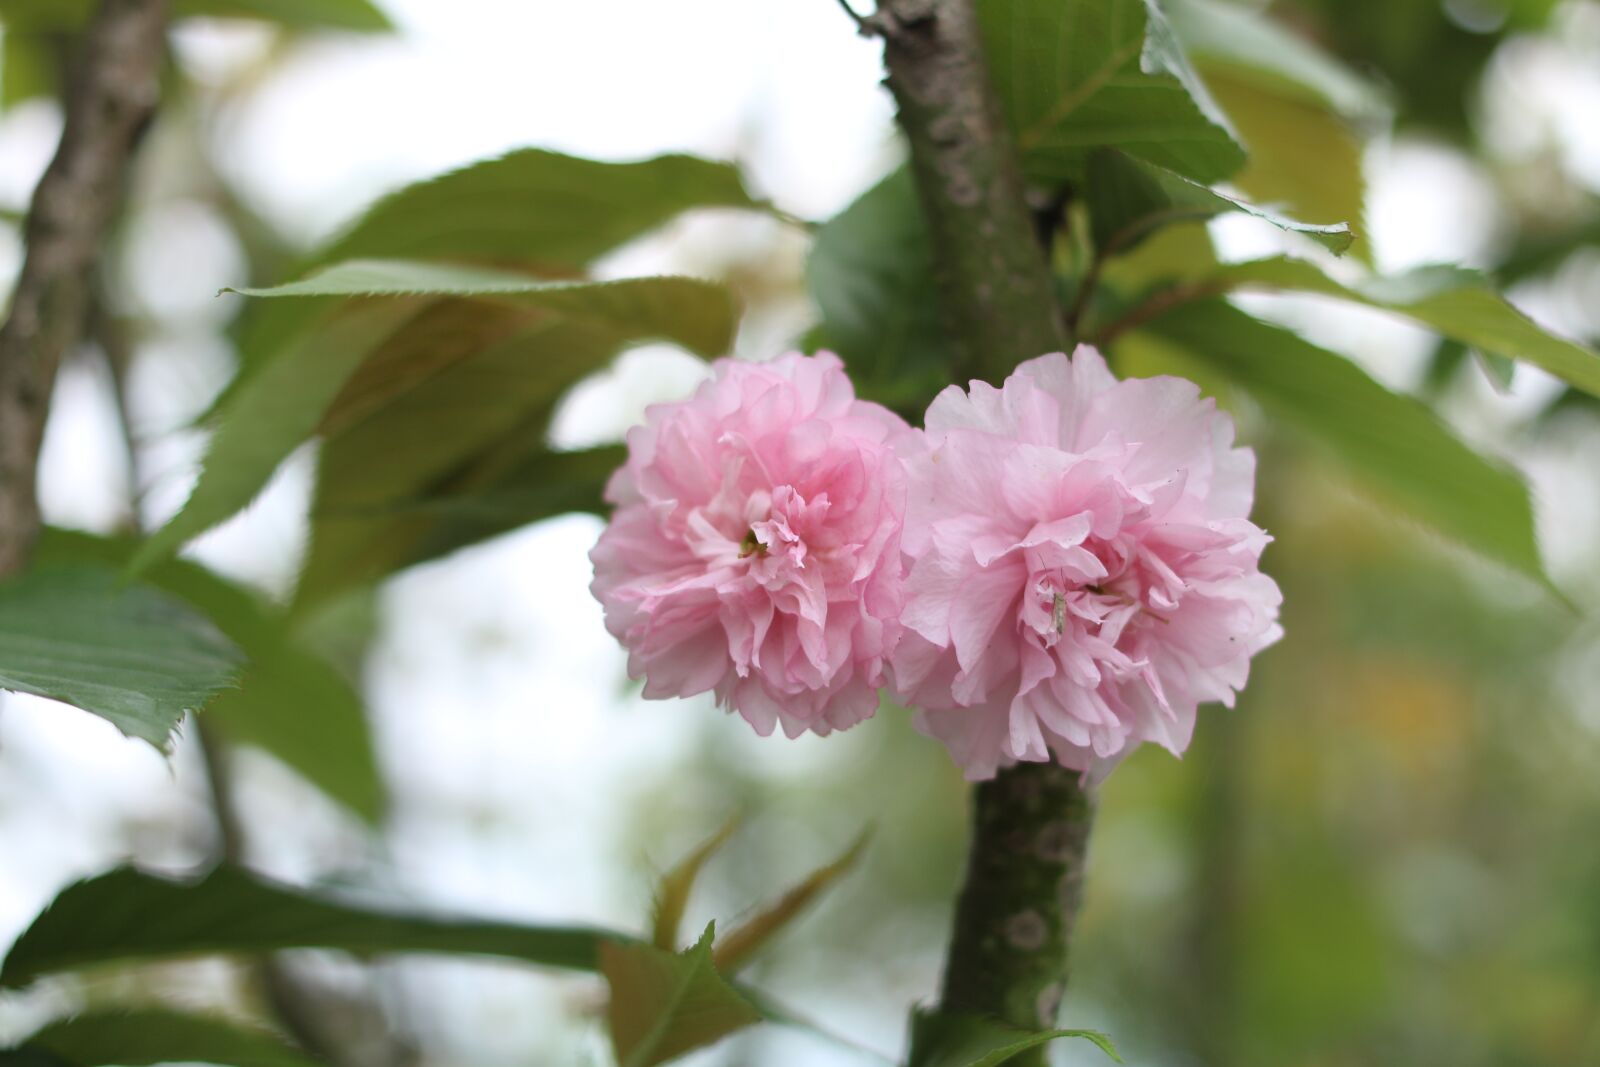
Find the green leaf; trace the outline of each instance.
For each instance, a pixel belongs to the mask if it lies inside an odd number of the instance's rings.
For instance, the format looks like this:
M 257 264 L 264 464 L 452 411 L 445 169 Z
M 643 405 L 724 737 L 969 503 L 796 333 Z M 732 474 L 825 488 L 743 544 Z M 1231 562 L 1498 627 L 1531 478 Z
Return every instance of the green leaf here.
M 1111 256 L 1131 249 L 1162 226 L 1206 219 L 1227 211 L 1240 211 L 1262 219 L 1286 231 L 1302 233 L 1337 255 L 1347 250 L 1355 237 L 1347 224 L 1313 225 L 1293 221 L 1218 193 L 1170 171 L 1108 149 L 1092 153 L 1087 166 L 1087 192 L 1093 236 L 1100 255 Z
M 761 1013 L 718 974 L 712 958 L 713 926 L 709 926 L 697 944 L 679 955 L 646 944 L 605 942 L 600 947 L 601 968 L 612 990 L 607 1015 L 619 1067 L 650 1067 L 712 1043 L 737 1030 L 761 1021 Z
M 848 365 L 860 395 L 902 411 L 920 412 L 938 391 L 950 382 L 954 355 L 940 323 L 935 296 L 931 246 L 910 172 L 902 166 L 870 190 L 819 230 L 806 267 L 808 284 L 822 316 L 817 342 L 836 351 Z
M 1026 1031 L 1014 1029 L 984 1018 L 919 1010 L 913 1014 L 910 1067 L 996 1067 L 1022 1053 L 1059 1039 L 1071 1038 L 1085 1040 L 1095 1045 L 1115 1062 L 1123 1062 L 1108 1036 L 1097 1031 L 1078 1029 L 1062 1029 L 1043 1031 Z
M 164 555 L 247 504 L 288 454 L 319 429 L 330 433 L 358 421 L 445 370 L 522 331 L 554 318 L 588 327 L 608 355 L 626 342 L 658 338 L 674 341 L 702 354 L 718 354 L 731 343 L 737 309 L 724 287 L 694 279 L 663 277 L 604 282 L 550 282 L 490 269 L 410 262 L 363 260 L 335 265 L 297 283 L 248 293 L 293 306 L 304 299 L 317 311 L 326 311 L 325 297 L 362 297 L 309 328 L 292 317 L 290 323 L 306 329 L 228 396 L 216 412 L 217 429 L 189 504 L 149 541 L 134 563 L 136 569 Z M 525 366 L 521 372 L 537 377 L 541 368 Z
M 412 388 L 368 416 L 330 434 L 324 444 L 312 508 L 312 537 L 296 598 L 297 610 L 351 587 L 384 578 L 395 571 L 541 519 L 569 511 L 602 512 L 601 490 L 610 474 L 625 459 L 624 449 L 614 446 L 568 452 L 551 451 L 546 443 L 548 426 L 561 394 L 584 376 L 604 367 L 620 347 L 615 337 L 581 323 L 557 322 L 523 331 L 439 372 L 422 388 Z
M 394 29 L 387 17 L 369 0 L 174 0 L 173 17 L 181 18 L 198 16 L 253 19 L 274 22 L 293 29 L 329 29 L 374 32 Z M 74 31 L 85 25 L 95 5 L 95 0 L 0 0 L 0 21 L 11 27 L 57 31 Z
M 125 734 L 164 749 L 185 711 L 198 710 L 216 693 L 233 683 L 240 660 L 239 650 L 200 615 L 177 600 L 144 585 L 120 586 L 114 569 L 92 565 L 42 565 L 0 584 L 0 688 L 61 700 L 106 719 Z
M 1096 147 L 1111 146 L 1204 183 L 1218 181 L 1236 172 L 1246 159 L 1222 114 L 1188 64 L 1159 10 L 1144 0 L 984 0 L 979 12 L 995 84 L 1017 136 L 1028 178 L 1052 187 L 1078 179 L 1087 154 Z
M 384 792 L 361 698 L 326 659 L 305 647 L 291 634 L 283 612 L 256 594 L 192 562 L 168 559 L 145 571 L 145 583 L 184 600 L 199 611 L 242 650 L 247 661 L 236 686 L 222 691 L 205 706 L 207 720 L 229 740 L 256 745 L 284 762 L 332 798 L 373 824 L 382 816 Z M 42 536 L 34 554 L 36 564 L 98 562 L 115 567 L 126 566 L 140 544 L 132 538 L 104 538 L 84 533 L 50 529 Z
M 717 968 L 730 974 L 736 971 L 777 933 L 791 922 L 824 891 L 855 866 L 870 838 L 870 831 L 864 833 L 835 861 L 815 871 L 783 895 L 778 901 L 757 913 L 727 935 L 717 944 L 714 956 Z
M 668 155 L 638 162 L 605 163 L 538 149 L 523 149 L 404 187 L 375 203 L 346 232 L 317 253 L 307 266 L 326 265 L 346 259 L 385 257 L 438 260 L 513 268 L 542 277 L 569 278 L 582 275 L 592 260 L 663 225 L 692 208 L 770 209 L 747 192 L 735 166 L 684 155 Z M 247 307 L 239 333 L 243 372 L 219 404 L 317 315 L 314 306 Z
M 322 895 L 278 884 L 235 867 L 219 866 L 198 880 L 174 880 L 124 867 L 65 888 L 14 944 L 0 971 L 0 988 L 17 988 L 44 974 L 113 962 L 157 960 L 206 954 L 255 954 L 293 948 L 324 948 L 360 954 L 443 953 L 502 957 L 557 969 L 596 971 L 600 942 L 632 943 L 628 935 L 584 927 L 540 926 L 433 915 Z
M 728 347 L 734 326 L 733 304 L 721 287 L 686 279 L 662 278 L 620 283 L 539 282 L 485 269 L 431 265 L 359 262 L 330 269 L 291 291 L 339 292 L 431 286 L 430 292 L 487 294 L 481 300 L 447 299 L 423 312 L 350 378 L 323 420 L 324 445 L 313 506 L 311 543 L 296 600 L 297 610 L 345 589 L 385 577 L 396 570 L 562 511 L 601 509 L 600 489 L 623 457 L 615 448 L 553 453 L 545 444 L 549 421 L 564 390 L 607 364 L 620 348 L 636 339 L 664 335 L 708 355 Z M 529 316 L 519 302 L 535 299 L 563 315 Z
M 1538 580 L 1544 580 L 1527 488 L 1517 474 L 1483 457 L 1462 442 L 1429 408 L 1412 398 L 1390 392 L 1348 360 L 1305 341 L 1291 331 L 1261 322 L 1218 299 L 1185 305 L 1152 322 L 1149 332 L 1248 391 L 1275 420 L 1326 448 L 1366 485 L 1377 490 L 1387 502 L 1445 535 Z
M 736 816 L 731 818 L 715 833 L 670 870 L 663 875 L 655 892 L 651 942 L 657 947 L 669 951 L 676 951 L 679 929 L 689 896 L 703 866 L 727 841 L 738 827 L 741 820 Z
M 405 187 L 377 202 L 345 233 L 316 256 L 317 264 L 353 258 L 384 257 L 443 259 L 494 264 L 520 264 L 554 276 L 577 272 L 593 259 L 660 226 L 688 209 L 708 207 L 762 209 L 766 206 L 749 195 L 735 166 L 684 155 L 667 155 L 639 162 L 605 163 L 538 149 L 524 149 Z
M 317 1061 L 298 1051 L 272 1033 L 219 1018 L 167 1010 L 136 1010 L 123 1012 L 95 1011 L 52 1023 L 31 1036 L 24 1047 L 49 1054 L 75 1067 L 128 1067 L 172 1063 L 205 1063 L 244 1067 L 309 1067 Z
M 1318 293 L 1406 315 L 1450 338 L 1490 354 L 1534 364 L 1595 396 L 1600 396 L 1600 354 L 1544 330 L 1500 296 L 1475 272 L 1448 266 L 1423 267 L 1401 275 L 1369 279 L 1349 284 L 1337 282 L 1309 263 L 1283 256 L 1228 265 L 1212 276 L 1220 287 L 1283 289 Z
M 605 281 L 550 281 L 495 269 L 396 259 L 357 259 L 334 264 L 298 281 L 270 288 L 237 290 L 244 295 L 262 298 L 341 296 L 392 297 L 465 297 L 603 324 L 622 337 L 668 340 L 703 355 L 719 355 L 730 345 L 735 311 L 729 291 L 719 284 L 690 278 L 666 276 Z

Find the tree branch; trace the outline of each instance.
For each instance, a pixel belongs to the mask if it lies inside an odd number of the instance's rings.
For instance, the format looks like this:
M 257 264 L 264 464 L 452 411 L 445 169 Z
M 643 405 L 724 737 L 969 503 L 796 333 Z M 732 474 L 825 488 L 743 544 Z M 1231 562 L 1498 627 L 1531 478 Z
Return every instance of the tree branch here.
M 84 33 L 82 54 L 68 85 L 64 129 L 58 150 L 35 191 L 24 229 L 26 253 L 13 295 L 10 314 L 0 332 L 0 578 L 24 567 L 40 528 L 35 484 L 37 460 L 55 374 L 63 356 L 81 339 L 97 257 L 122 198 L 133 150 L 153 114 L 159 95 L 159 74 L 164 46 L 166 0 L 104 0 Z
M 990 82 L 973 0 L 884 0 L 872 22 L 885 41 L 885 62 L 934 245 L 941 303 L 964 370 L 999 382 L 1019 361 L 1063 348 L 1066 340 L 1051 276 L 1024 193 L 1015 145 Z M 1052 764 L 1021 764 L 976 787 L 967 880 L 958 901 L 944 979 L 941 1011 L 985 1015 L 1030 1030 L 1053 1023 L 1064 987 L 1073 921 L 1077 910 L 1093 807 L 1077 773 Z M 1017 1058 L 1014 1063 L 1044 1063 L 1042 1052 Z
M 1015 145 L 990 84 L 973 0 L 884 0 L 872 21 L 883 38 L 888 79 L 911 150 L 911 163 L 933 240 L 941 301 L 964 374 L 1000 380 L 1021 360 L 1063 348 L 1065 339 L 1051 275 L 1034 235 L 1034 223 L 1025 199 Z

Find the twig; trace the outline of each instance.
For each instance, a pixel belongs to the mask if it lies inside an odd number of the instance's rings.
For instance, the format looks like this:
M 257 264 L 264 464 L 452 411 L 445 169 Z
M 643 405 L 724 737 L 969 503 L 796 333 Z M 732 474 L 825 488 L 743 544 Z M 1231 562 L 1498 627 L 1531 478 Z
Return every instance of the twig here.
M 328 996 L 326 990 L 294 973 L 282 960 L 269 955 L 254 959 L 252 969 L 272 1018 L 301 1049 L 332 1065 L 358 1062 L 347 1051 L 348 1029 L 329 1019 L 339 1003 Z M 88 333 L 101 350 L 110 371 L 115 416 L 126 452 L 128 528 L 134 533 L 143 533 L 139 489 L 142 483 L 139 451 L 127 389 L 127 372 L 132 360 L 132 348 L 122 323 L 108 311 L 102 280 L 92 293 L 88 317 Z M 230 767 L 228 743 L 202 715 L 191 720 L 203 761 L 217 835 L 217 857 L 226 863 L 242 863 L 245 858 L 247 838 Z M 395 1067 L 416 1062 L 415 1050 L 396 1037 L 381 1054 L 385 1067 Z
M 24 228 L 26 254 L 13 295 L 10 314 L 0 330 L 0 578 L 17 572 L 27 563 L 40 523 L 36 493 L 36 466 L 53 383 L 62 358 L 81 338 L 95 264 L 110 224 L 121 202 L 133 152 L 156 107 L 164 46 L 165 0 L 104 0 L 84 33 L 82 56 L 69 81 L 62 139 L 34 194 Z
M 1106 347 L 1123 334 L 1147 323 L 1183 304 L 1226 293 L 1231 287 L 1228 283 L 1214 280 L 1198 280 L 1178 284 L 1158 291 L 1097 332 L 1093 341 L 1096 347 Z
M 1105 266 L 1111 259 L 1137 244 L 1139 240 L 1164 224 L 1204 218 L 1205 214 L 1184 208 L 1153 212 L 1126 225 L 1109 236 L 1103 245 L 1095 248 L 1089 267 L 1080 282 L 1067 315 L 1068 329 L 1076 339 L 1083 317 L 1098 285 Z
M 127 390 L 126 368 L 130 360 L 130 347 L 120 325 L 106 310 L 104 300 L 97 294 L 91 297 L 88 327 L 110 366 L 115 415 L 127 454 L 129 526 L 134 533 L 143 532 L 138 490 L 140 465 Z M 233 784 L 227 747 L 212 727 L 197 715 L 190 719 L 203 760 L 212 814 L 217 827 L 217 858 L 226 863 L 243 863 L 246 838 Z M 275 1019 L 301 1048 L 333 1064 L 341 1061 L 322 1036 L 322 1031 L 304 993 L 299 990 L 295 977 L 269 955 L 255 960 L 255 972 Z
M 855 24 L 859 32 L 864 35 L 870 35 L 876 32 L 872 23 L 868 17 L 862 15 L 854 9 L 849 0 L 837 0 L 838 4 Z
M 1096 249 L 1085 272 L 1079 282 L 1071 304 L 1066 314 L 1066 322 L 1068 333 L 1076 340 L 1078 336 L 1083 315 L 1087 309 L 1108 257 L 1102 249 Z
M 269 954 L 251 960 L 252 970 L 273 1017 L 299 1047 L 319 1060 L 336 1065 L 348 1062 L 342 1046 L 327 1039 L 319 1000 L 301 987 L 301 983 L 282 961 Z M 196 717 L 191 720 L 203 761 L 218 836 L 217 854 L 224 863 L 243 863 L 246 843 L 242 817 L 237 804 L 237 791 L 233 783 L 228 749 L 215 730 Z

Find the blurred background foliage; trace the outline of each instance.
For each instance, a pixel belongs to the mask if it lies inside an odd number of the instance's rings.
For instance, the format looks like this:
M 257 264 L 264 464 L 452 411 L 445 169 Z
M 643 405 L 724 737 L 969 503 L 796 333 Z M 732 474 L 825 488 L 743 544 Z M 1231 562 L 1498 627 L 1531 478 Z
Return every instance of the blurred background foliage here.
M 137 757 L 114 734 L 74 736 L 77 755 L 37 740 L 58 721 L 17 697 L 0 714 L 0 932 L 19 932 L 61 884 L 124 859 L 180 870 L 225 853 L 303 885 L 379 887 L 417 901 L 531 921 L 582 919 L 643 930 L 654 878 L 736 812 L 744 821 L 704 873 L 684 929 L 738 917 L 837 854 L 870 822 L 876 833 L 859 869 L 753 961 L 748 978 L 834 1030 L 888 1053 L 899 1048 L 906 1004 L 931 995 L 964 849 L 964 786 L 941 749 L 915 736 L 897 708 L 827 743 L 758 742 L 703 703 L 645 706 L 622 678 L 619 655 L 566 633 L 600 626 L 581 588 L 594 519 L 540 517 L 583 508 L 645 400 L 681 395 L 699 372 L 683 354 L 644 348 L 591 375 L 654 331 L 607 333 L 576 315 L 553 340 L 513 316 L 474 341 L 580 354 L 538 389 L 493 366 L 455 373 L 460 396 L 504 400 L 484 440 L 479 408 L 436 405 L 449 462 L 420 482 L 378 485 L 364 463 L 406 447 L 406 433 L 322 421 L 324 479 L 342 475 L 384 514 L 318 514 L 301 454 L 266 501 L 201 546 L 209 567 L 160 562 L 149 579 L 211 613 L 262 677 L 209 709 L 210 767 L 188 729 L 170 772 L 148 769 L 96 803 L 153 795 L 106 816 L 73 810 L 78 778 Z M 1105 786 L 1065 1022 L 1110 1031 L 1130 1063 L 1238 1067 L 1600 1064 L 1600 743 L 1600 630 L 1524 576 L 1466 553 L 1396 514 L 1389 482 L 1155 329 L 1107 338 L 1124 372 L 1189 372 L 1234 409 L 1261 462 L 1258 519 L 1277 537 L 1266 564 L 1284 588 L 1286 641 L 1265 655 L 1238 709 L 1206 711 L 1186 759 L 1140 751 Z M 1251 153 L 1232 190 L 1312 224 L 1351 223 L 1351 258 L 1392 271 L 1443 258 L 1481 270 L 1555 333 L 1600 343 L 1600 6 L 1587 0 L 1287 0 L 1248 7 L 1313 52 L 1282 51 L 1278 70 L 1193 0 L 1169 12 L 1205 88 Z M 226 155 L 241 106 L 322 49 L 378 47 L 339 34 L 392 35 L 391 21 L 366 3 L 238 3 L 178 5 L 229 22 L 189 24 L 102 287 L 93 335 L 61 383 L 92 401 L 59 400 L 47 514 L 104 539 L 54 532 L 41 552 L 122 561 L 181 504 L 202 440 L 191 428 L 274 330 L 266 305 L 209 295 L 220 286 L 274 285 L 346 255 L 427 254 L 364 243 L 360 226 L 320 252 L 316 240 L 397 177 L 361 174 L 325 220 L 285 218 Z M 801 337 L 840 348 L 867 392 L 912 413 L 946 380 L 920 228 L 888 134 L 847 173 L 883 180 L 854 205 L 764 201 L 762 123 L 796 120 L 757 101 L 745 132 L 721 153 L 756 165 L 679 181 L 672 161 L 615 190 L 541 152 L 510 157 L 510 179 L 378 214 L 496 208 L 471 261 L 496 264 L 512 239 L 548 278 L 674 271 L 725 280 L 744 308 L 735 350 L 761 356 Z M 0 1037 L 16 1037 L 73 1007 L 178 1002 L 258 1020 L 297 1014 L 343 1063 L 604 1063 L 597 985 L 493 962 L 378 961 L 299 952 L 270 967 L 208 963 L 107 967 L 0 999 Z M 1536 369 L 1313 298 L 1247 296 L 1240 305 L 1354 359 L 1385 384 L 1421 398 L 1480 451 L 1531 475 L 1545 569 L 1578 605 L 1600 594 L 1599 414 L 1592 400 Z M 1106 284 L 1079 308 L 1086 335 L 1111 327 L 1154 282 L 1307 243 L 1239 215 L 1167 226 L 1096 268 L 1087 233 L 1107 208 L 1072 160 L 1042 150 L 1029 175 L 1072 174 L 1080 199 L 1043 207 L 1069 307 L 1094 269 Z M 0 0 L 0 139 L 46 141 L 80 5 Z M 880 1062 L 800 1032 L 759 1029 L 696 1056 L 704 1064 Z M 542 233 L 512 190 L 573 197 L 569 227 Z M 715 355 L 731 330 L 713 303 L 684 347 Z M 579 464 L 587 498 L 511 492 L 561 481 L 549 464 Z M 127 468 L 110 476 L 60 435 L 111 441 Z M 439 336 L 460 334 L 461 301 L 447 293 L 426 309 Z M 13 264 L 25 189 L 1 207 Z M 1060 1062 L 1096 1062 L 1093 1048 L 1060 1047 Z M 649 201 L 636 216 L 583 208 Z M 315 170 L 332 137 L 291 164 Z M 1195 166 L 1226 168 L 1224 140 Z M 152 254 L 153 235 L 197 257 Z M 1178 197 L 1195 221 L 1221 210 Z M 447 555 L 374 590 L 372 580 Z M 242 37 L 230 19 L 269 13 Z M 825 32 L 852 32 L 836 10 Z M 1026 116 L 1026 86 L 1007 99 Z

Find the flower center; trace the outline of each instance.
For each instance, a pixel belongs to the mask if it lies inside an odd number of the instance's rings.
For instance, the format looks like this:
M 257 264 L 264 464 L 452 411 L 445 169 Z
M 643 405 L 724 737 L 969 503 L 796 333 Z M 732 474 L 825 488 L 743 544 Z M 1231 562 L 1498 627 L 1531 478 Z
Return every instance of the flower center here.
M 740 543 L 739 558 L 747 558 L 753 555 L 766 556 L 768 551 L 767 546 L 759 540 L 754 528 L 749 528 Z

